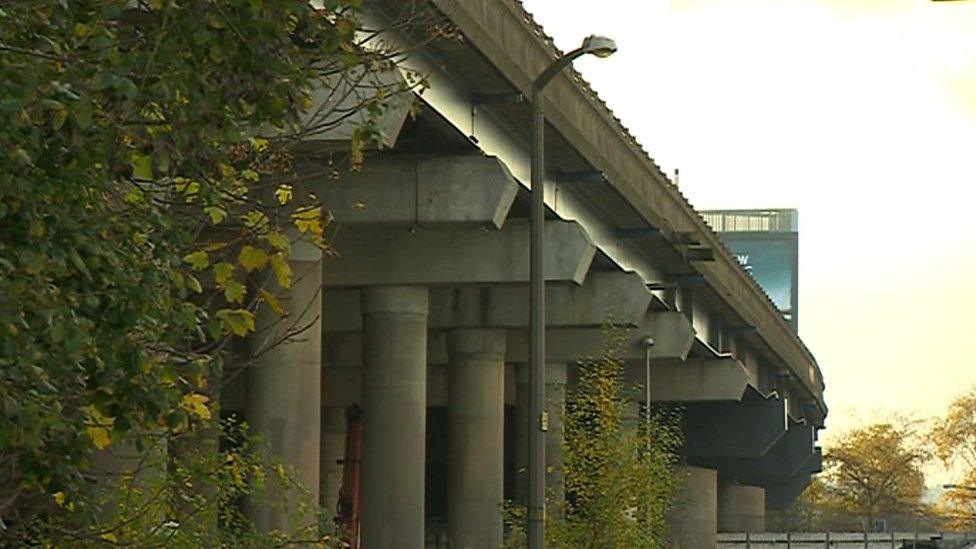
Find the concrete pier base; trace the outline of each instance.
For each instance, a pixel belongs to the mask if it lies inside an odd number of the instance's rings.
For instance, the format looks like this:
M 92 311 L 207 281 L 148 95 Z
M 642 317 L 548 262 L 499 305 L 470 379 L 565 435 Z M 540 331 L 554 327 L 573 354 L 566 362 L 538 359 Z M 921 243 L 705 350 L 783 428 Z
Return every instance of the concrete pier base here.
M 504 367 L 505 331 L 499 329 L 463 329 L 452 331 L 448 336 L 449 365 L 448 370 L 448 534 L 452 547 L 459 549 L 475 549 L 485 547 L 500 547 L 502 543 L 502 512 L 504 469 Z
M 309 503 L 318 503 L 320 459 L 321 367 L 321 297 L 322 269 L 319 250 L 300 242 L 293 247 L 293 259 L 296 255 L 304 258 L 290 260 L 293 277 L 293 285 L 282 293 L 282 303 L 291 314 L 283 318 L 266 306 L 258 311 L 256 322 L 257 330 L 250 340 L 252 352 L 260 356 L 247 368 L 247 417 L 252 429 L 268 443 L 272 454 L 297 473 L 298 479 L 308 490 Z M 315 516 L 295 517 L 300 495 L 296 489 L 286 494 L 269 493 L 264 496 L 269 501 L 255 501 L 248 511 L 260 530 L 280 529 L 289 531 L 315 522 Z M 303 330 L 287 337 L 300 326 Z
M 683 479 L 683 484 L 680 488 L 668 519 L 670 538 L 675 549 L 712 549 L 716 546 L 717 528 L 717 475 L 715 470 L 696 467 L 684 466 L 676 468 L 675 473 Z
M 363 367 L 362 378 L 363 422 L 362 507 L 362 546 L 366 549 L 423 548 L 424 542 L 426 371 L 428 292 L 426 287 L 382 286 L 363 289 L 361 306 L 363 317 Z
M 718 488 L 718 532 L 751 532 L 756 533 L 765 531 L 765 489 L 757 486 L 740 485 L 721 483 Z

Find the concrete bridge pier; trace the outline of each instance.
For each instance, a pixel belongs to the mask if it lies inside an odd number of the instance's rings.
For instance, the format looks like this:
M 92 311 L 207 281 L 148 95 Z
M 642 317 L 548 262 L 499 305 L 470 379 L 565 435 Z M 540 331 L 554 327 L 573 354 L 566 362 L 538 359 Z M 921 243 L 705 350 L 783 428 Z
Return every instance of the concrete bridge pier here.
M 561 513 L 564 507 L 565 497 L 565 478 L 563 449 L 564 437 L 564 419 L 566 407 L 567 364 L 563 362 L 548 362 L 546 366 L 545 379 L 546 409 L 548 417 L 548 430 L 545 437 L 546 450 L 547 508 L 547 513 Z
M 711 549 L 716 546 L 717 532 L 717 475 L 715 470 L 689 466 L 676 467 L 676 473 L 684 478 L 684 486 L 676 499 L 668 518 L 671 539 L 675 547 L 682 549 Z
M 290 263 L 294 281 L 291 287 L 283 293 L 282 302 L 292 315 L 284 318 L 266 308 L 259 310 L 256 321 L 257 331 L 251 338 L 251 343 L 261 355 L 247 370 L 247 417 L 252 429 L 269 443 L 272 453 L 297 472 L 300 481 L 307 487 L 312 502 L 318 502 L 320 456 L 321 336 L 321 293 L 322 267 L 320 250 L 304 243 L 298 243 L 293 246 Z M 256 502 L 248 510 L 259 529 L 266 531 L 276 528 L 288 530 L 298 526 L 290 523 L 289 512 L 297 509 L 299 493 L 267 494 L 268 502 Z M 300 524 L 314 523 L 314 516 L 298 517 Z
M 765 489 L 759 486 L 741 485 L 722 482 L 718 488 L 718 532 L 765 532 Z
M 362 542 L 365 549 L 420 548 L 424 546 L 425 447 L 428 289 L 420 286 L 378 286 L 363 289 L 361 301 L 363 342 L 362 349 L 363 452 L 362 475 Z
M 326 531 L 332 530 L 332 526 L 336 513 L 338 498 L 343 476 L 343 465 L 341 461 L 344 457 L 345 451 L 346 425 L 345 408 L 340 406 L 325 406 L 322 410 L 322 419 L 320 485 L 320 501 L 324 514 L 324 520 L 326 524 Z
M 501 506 L 503 501 L 504 467 L 504 406 L 505 330 L 471 328 L 451 330 L 447 339 L 449 364 L 448 369 L 448 485 L 447 504 L 448 534 L 454 548 L 500 547 L 502 543 L 502 523 Z

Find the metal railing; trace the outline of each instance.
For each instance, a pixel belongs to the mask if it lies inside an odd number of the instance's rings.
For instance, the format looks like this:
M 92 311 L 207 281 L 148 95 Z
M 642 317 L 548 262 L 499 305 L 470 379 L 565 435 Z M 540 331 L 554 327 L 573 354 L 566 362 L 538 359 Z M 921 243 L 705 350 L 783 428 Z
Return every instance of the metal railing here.
M 752 210 L 708 210 L 699 212 L 708 225 L 716 232 L 797 232 L 797 209 L 754 209 Z
M 924 532 L 896 532 L 878 533 L 856 532 L 807 532 L 803 533 L 781 532 L 767 533 L 718 533 L 717 545 L 724 549 L 761 549 L 782 548 L 793 549 L 856 548 L 879 549 L 914 547 L 932 547 L 931 542 L 937 542 L 939 548 L 960 548 L 969 546 L 967 542 L 976 540 L 976 533 Z

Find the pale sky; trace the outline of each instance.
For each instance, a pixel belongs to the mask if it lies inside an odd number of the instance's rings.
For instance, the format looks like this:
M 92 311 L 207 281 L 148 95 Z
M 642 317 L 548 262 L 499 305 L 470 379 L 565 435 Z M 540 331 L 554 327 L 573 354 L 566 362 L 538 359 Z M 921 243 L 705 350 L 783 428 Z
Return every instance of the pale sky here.
M 935 2 L 920 0 L 522 0 L 525 6 L 564 51 L 574 49 L 587 34 L 604 34 L 615 39 L 620 51 L 608 59 L 583 58 L 575 65 L 667 174 L 680 167 L 680 188 L 696 208 L 798 208 L 800 224 L 800 335 L 816 356 L 824 374 L 829 412 L 826 434 L 897 411 L 924 417 L 940 414 L 949 398 L 976 384 L 976 291 L 976 50 L 976 2 Z

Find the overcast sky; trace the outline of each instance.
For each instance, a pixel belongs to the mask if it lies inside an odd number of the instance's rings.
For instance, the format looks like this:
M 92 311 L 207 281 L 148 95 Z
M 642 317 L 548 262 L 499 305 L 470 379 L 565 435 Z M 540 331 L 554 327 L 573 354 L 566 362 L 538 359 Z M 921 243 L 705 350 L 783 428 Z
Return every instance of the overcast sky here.
M 797 207 L 800 221 L 800 334 L 816 356 L 824 373 L 830 411 L 827 433 L 898 410 L 928 417 L 942 412 L 947 399 L 976 384 L 976 74 L 976 1 L 868 0 L 522 0 L 525 6 L 564 51 L 576 47 L 586 34 L 605 34 L 615 39 L 620 51 L 608 59 L 583 58 L 575 65 L 667 173 L 680 168 L 680 188 L 696 208 Z

